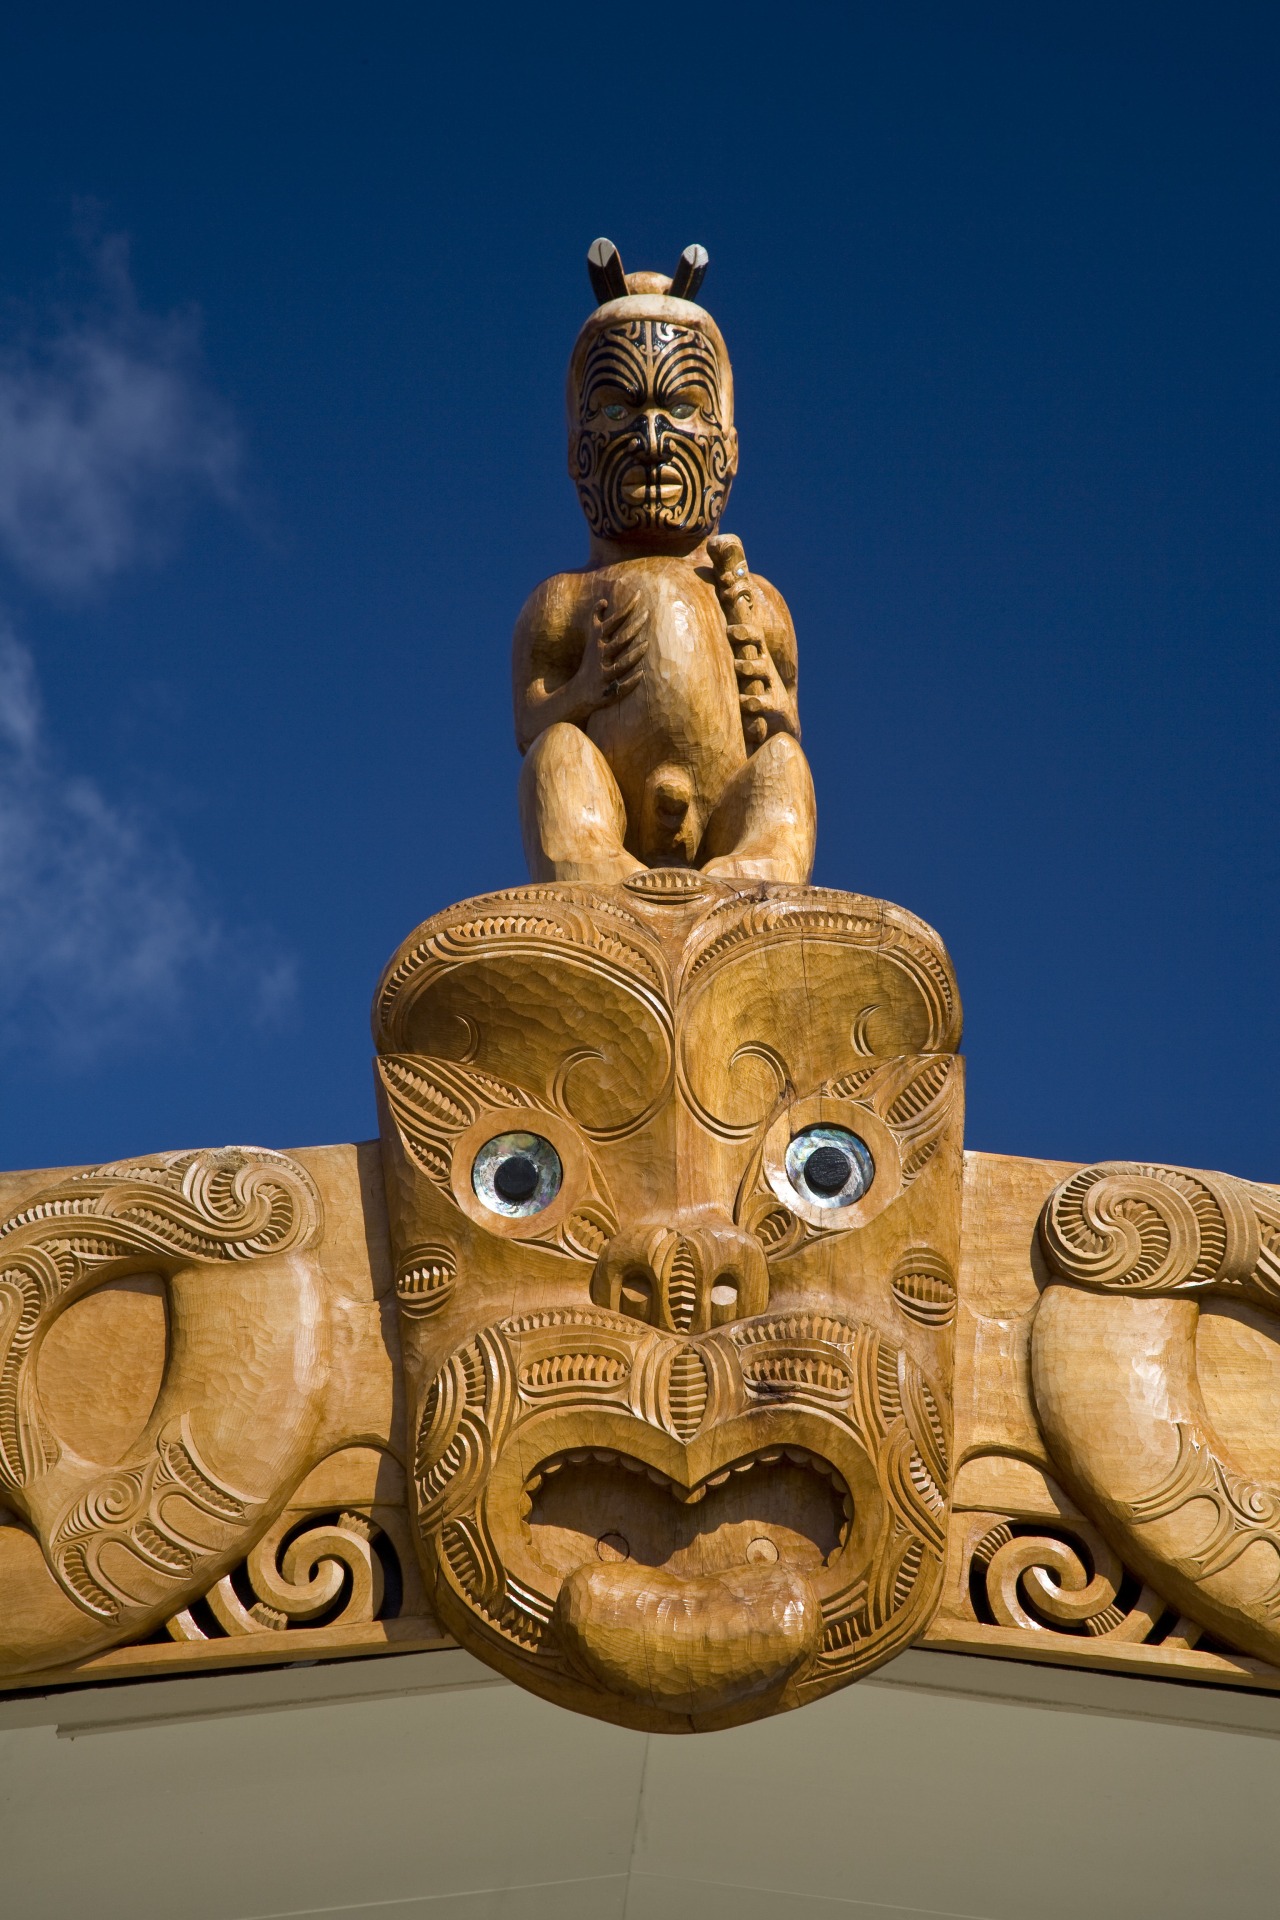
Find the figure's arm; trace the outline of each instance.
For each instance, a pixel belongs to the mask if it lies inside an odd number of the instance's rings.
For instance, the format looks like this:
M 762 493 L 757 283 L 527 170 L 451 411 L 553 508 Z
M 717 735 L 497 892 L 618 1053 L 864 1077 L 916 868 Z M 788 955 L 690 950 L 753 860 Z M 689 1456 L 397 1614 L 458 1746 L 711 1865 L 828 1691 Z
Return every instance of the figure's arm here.
M 772 694 L 773 720 L 769 731 L 786 731 L 799 741 L 800 733 L 797 693 L 798 667 L 797 645 L 794 627 L 786 602 L 776 588 L 761 576 L 752 575 L 752 584 L 761 605 L 766 649 L 775 672 L 776 684 L 768 690 Z
M 586 618 L 580 606 L 581 581 L 573 581 L 577 591 L 565 591 L 566 575 L 544 583 L 530 596 L 518 619 L 513 640 L 513 696 L 517 745 L 523 754 L 546 728 L 561 722 L 583 727 L 596 711 L 625 697 L 639 682 L 647 639 L 646 620 L 633 599 L 617 606 L 600 597 Z

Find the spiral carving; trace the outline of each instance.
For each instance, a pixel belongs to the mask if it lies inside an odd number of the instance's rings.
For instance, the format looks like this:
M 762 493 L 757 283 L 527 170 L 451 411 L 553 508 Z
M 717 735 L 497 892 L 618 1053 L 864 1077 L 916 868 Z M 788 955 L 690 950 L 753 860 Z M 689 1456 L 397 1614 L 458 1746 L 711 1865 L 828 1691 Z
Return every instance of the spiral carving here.
M 1243 1281 L 1256 1266 L 1259 1253 L 1258 1221 L 1241 1183 L 1214 1176 L 1136 1163 L 1106 1163 L 1086 1168 L 1063 1182 L 1050 1197 L 1041 1218 L 1041 1240 L 1052 1267 L 1061 1278 L 1093 1288 L 1148 1294 L 1202 1290 L 1225 1281 Z
M 284 1155 L 254 1148 L 231 1148 L 172 1153 L 111 1164 L 61 1182 L 0 1223 L 0 1484 L 16 1490 L 57 1461 L 59 1447 L 40 1417 L 27 1365 L 42 1327 L 71 1291 L 129 1269 L 141 1259 L 170 1273 L 183 1264 L 244 1262 L 310 1245 L 319 1231 L 320 1199 L 305 1169 Z
M 1146 1585 L 1129 1605 L 1121 1597 L 1126 1572 L 1118 1556 L 1094 1529 L 1079 1521 L 1070 1529 L 1016 1533 L 1003 1521 L 991 1529 L 973 1550 L 970 1580 L 978 1585 L 996 1625 L 1025 1631 L 1085 1635 L 1091 1638 L 1129 1644 L 1149 1641 L 1166 1609 L 1164 1601 Z
M 360 1510 L 344 1510 L 334 1514 L 315 1513 L 299 1526 L 296 1510 L 281 1516 L 237 1568 L 214 1584 L 200 1601 L 167 1621 L 166 1630 L 172 1639 L 186 1641 L 304 1629 L 322 1619 L 327 1628 L 367 1624 L 383 1616 L 387 1595 L 383 1556 L 389 1553 L 400 1567 L 407 1564 L 408 1540 L 392 1540 L 385 1527 Z

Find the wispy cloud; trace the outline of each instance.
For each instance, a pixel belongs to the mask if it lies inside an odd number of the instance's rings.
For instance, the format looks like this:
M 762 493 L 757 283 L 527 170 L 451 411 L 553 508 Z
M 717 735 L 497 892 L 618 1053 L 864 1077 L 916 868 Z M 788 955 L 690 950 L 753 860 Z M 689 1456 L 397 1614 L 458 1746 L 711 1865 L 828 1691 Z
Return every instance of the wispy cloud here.
M 150 315 L 141 309 L 130 277 L 126 241 L 115 235 L 93 249 L 94 293 L 88 308 L 58 315 L 52 326 L 30 328 L 0 348 L 0 553 L 30 582 L 66 595 L 82 592 L 162 550 L 182 501 L 202 492 L 228 500 L 235 497 L 241 442 L 232 414 L 209 385 L 202 363 L 196 318 L 192 314 Z
M 224 926 L 183 853 L 155 825 L 107 798 L 97 784 L 63 767 L 47 733 L 31 656 L 8 627 L 0 626 L 0 1047 L 54 1053 L 66 1061 L 83 1061 L 122 1040 L 137 1037 L 140 1021 L 163 1028 L 197 995 L 224 1005 L 232 998 L 261 1018 L 275 1016 L 293 993 L 292 968 L 263 941 Z
M 172 1024 L 199 996 L 271 1016 L 292 996 L 292 969 L 264 940 L 225 924 L 207 884 L 163 825 L 67 764 L 44 712 L 33 658 L 0 608 L 0 1048 L 81 1061 Z M 194 317 L 143 313 L 130 282 L 125 245 L 117 238 L 96 250 L 96 295 L 87 308 L 0 342 L 0 553 L 18 582 L 62 600 L 101 586 L 133 564 L 158 556 L 173 533 L 175 505 L 199 492 L 234 499 L 240 460 L 239 429 L 202 370 Z

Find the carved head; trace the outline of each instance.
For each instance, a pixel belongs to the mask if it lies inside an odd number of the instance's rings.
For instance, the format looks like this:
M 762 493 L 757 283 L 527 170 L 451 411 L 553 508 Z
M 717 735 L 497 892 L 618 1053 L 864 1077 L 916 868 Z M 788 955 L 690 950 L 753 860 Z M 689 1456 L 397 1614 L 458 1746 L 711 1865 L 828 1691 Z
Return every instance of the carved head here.
M 948 1499 L 952 1341 L 959 1228 L 962 1101 L 958 1003 L 946 951 L 923 923 L 879 901 L 798 887 L 739 889 L 686 870 L 653 870 L 612 889 L 547 884 L 467 902 L 424 924 L 392 960 L 374 1003 L 383 1136 L 409 1394 L 409 1451 L 417 1540 L 434 1603 L 451 1632 L 478 1656 L 546 1698 L 632 1726 L 675 1731 L 733 1724 L 816 1698 L 890 1657 L 924 1629 L 939 1589 Z
M 584 325 L 574 348 L 568 378 L 569 468 L 592 534 L 611 540 L 648 546 L 672 540 L 697 542 L 716 529 L 738 464 L 737 436 L 733 426 L 732 372 L 724 342 L 712 317 L 690 297 L 706 269 L 703 249 L 687 248 L 673 281 L 649 272 L 625 276 L 610 242 L 596 242 L 588 259 L 600 304 Z M 591 257 L 608 248 L 608 269 Z

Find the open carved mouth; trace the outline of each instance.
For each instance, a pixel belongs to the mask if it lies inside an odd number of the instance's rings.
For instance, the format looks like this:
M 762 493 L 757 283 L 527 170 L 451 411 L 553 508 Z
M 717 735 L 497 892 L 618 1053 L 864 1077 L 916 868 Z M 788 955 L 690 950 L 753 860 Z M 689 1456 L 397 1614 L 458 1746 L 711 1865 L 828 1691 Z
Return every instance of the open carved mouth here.
M 611 1691 L 637 1694 L 674 1713 L 720 1708 L 782 1685 L 816 1651 L 822 1628 L 821 1602 L 814 1581 L 847 1543 L 854 1513 L 851 1491 L 836 1467 L 806 1448 L 777 1445 L 747 1454 L 693 1485 L 683 1485 L 648 1463 L 610 1448 L 571 1449 L 543 1460 L 525 1481 L 520 1510 L 534 1556 L 560 1588 L 556 1611 L 562 1641 L 580 1664 Z

